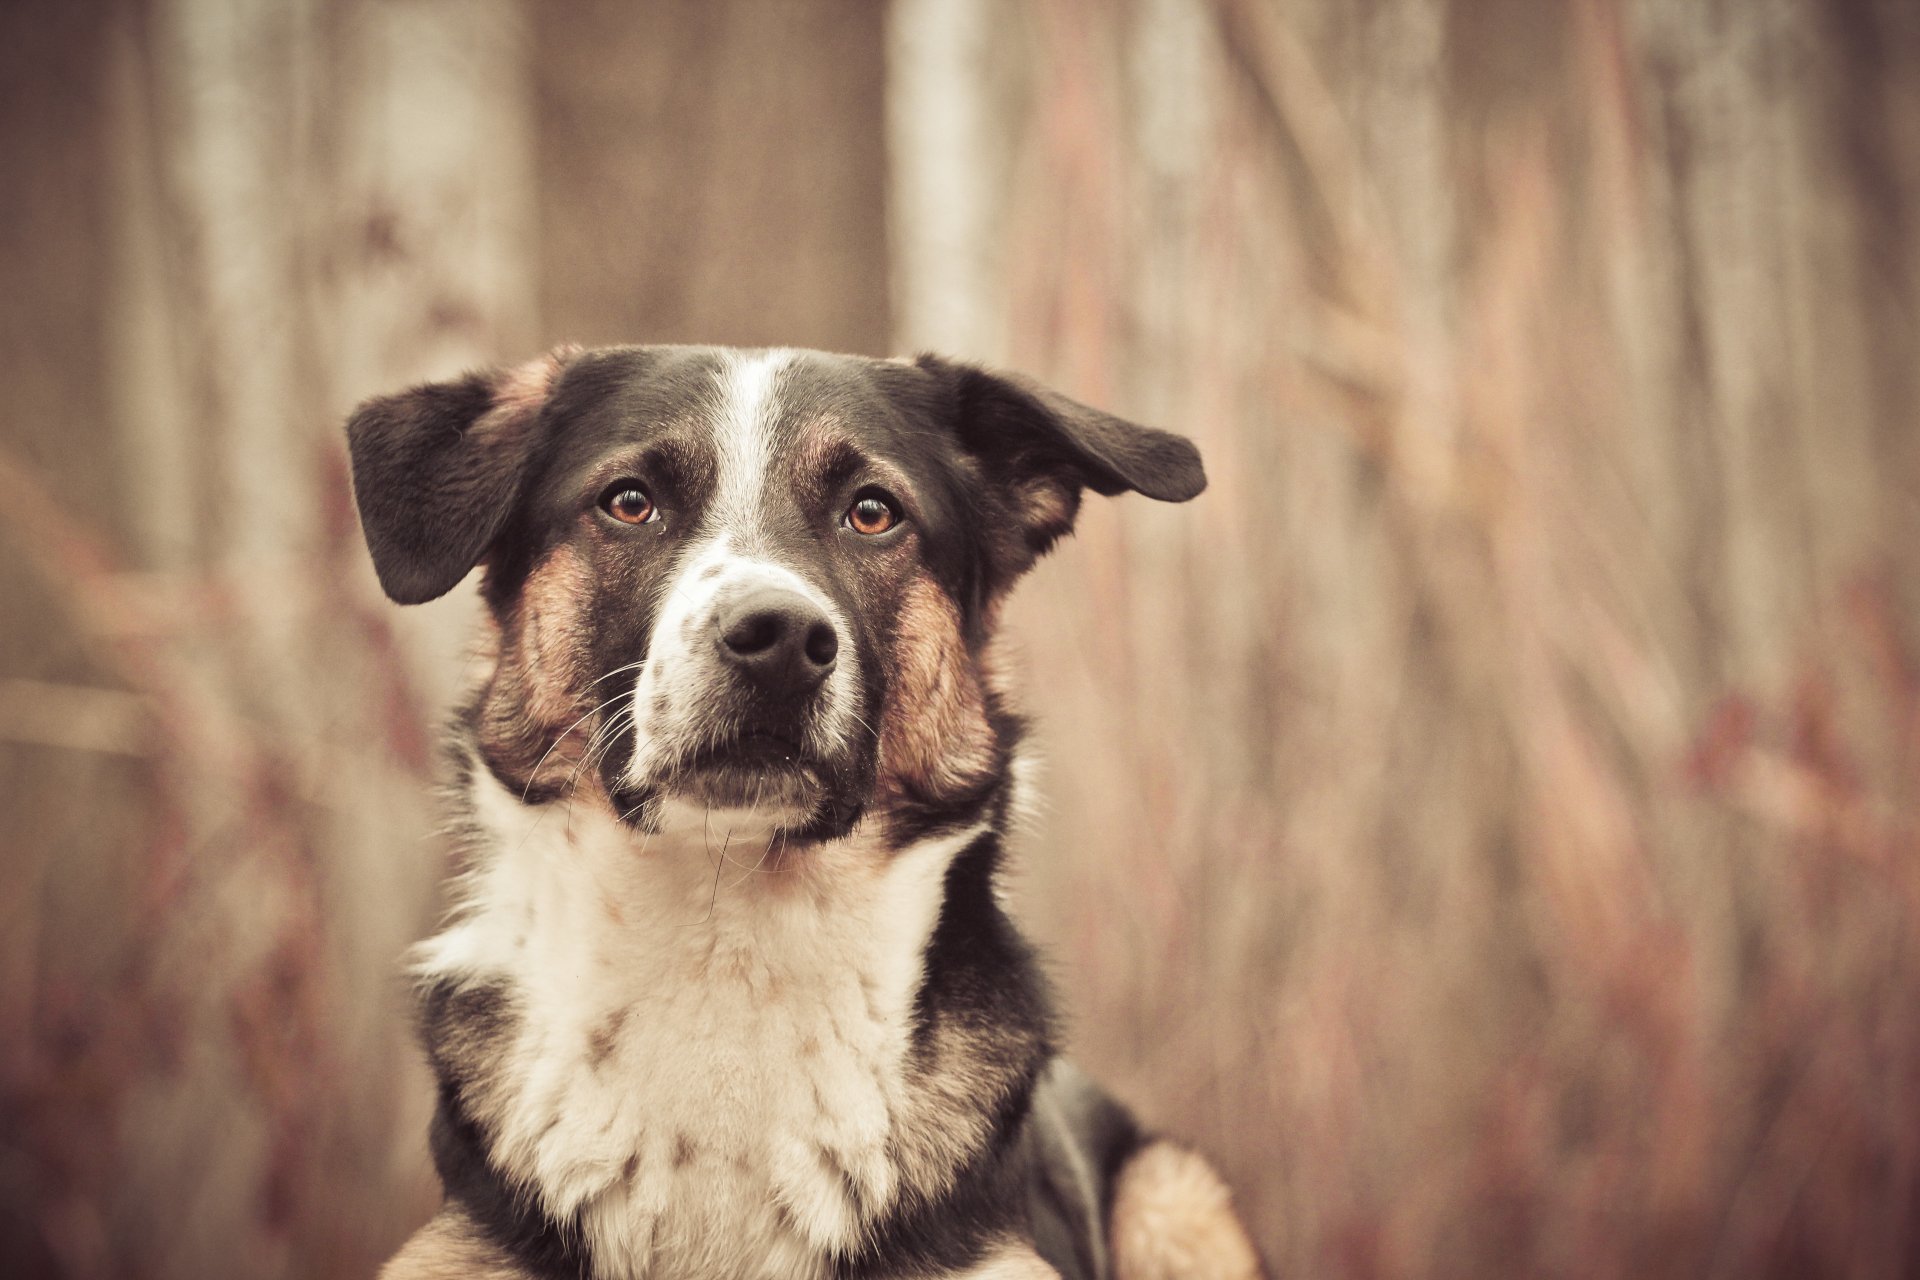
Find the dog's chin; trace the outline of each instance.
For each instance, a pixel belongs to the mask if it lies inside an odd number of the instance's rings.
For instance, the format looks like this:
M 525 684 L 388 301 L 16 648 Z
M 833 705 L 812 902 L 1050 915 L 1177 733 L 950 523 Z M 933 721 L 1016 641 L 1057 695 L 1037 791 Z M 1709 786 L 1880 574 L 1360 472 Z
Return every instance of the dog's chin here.
M 752 733 L 744 738 L 700 750 L 638 777 L 630 776 L 623 790 L 637 802 L 626 806 L 636 824 L 656 829 L 679 826 L 691 817 L 705 827 L 717 821 L 748 828 L 761 827 L 799 837 L 829 837 L 845 830 L 843 818 L 858 811 L 839 795 L 836 783 L 841 774 L 830 762 L 809 756 L 787 739 Z
M 718 759 L 681 772 L 670 785 L 659 788 L 663 797 L 712 810 L 732 811 L 761 816 L 782 826 L 805 822 L 819 805 L 825 789 L 819 771 L 804 765 Z

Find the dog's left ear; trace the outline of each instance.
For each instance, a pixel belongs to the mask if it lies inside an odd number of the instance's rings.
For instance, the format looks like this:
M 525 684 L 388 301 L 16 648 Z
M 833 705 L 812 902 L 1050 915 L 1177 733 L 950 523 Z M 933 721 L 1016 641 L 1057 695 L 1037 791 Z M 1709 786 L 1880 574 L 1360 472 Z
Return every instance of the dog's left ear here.
M 1020 573 L 1072 528 L 1084 489 L 1108 496 L 1131 491 L 1165 502 L 1185 502 L 1199 495 L 1208 484 L 1198 451 L 1187 438 L 1131 422 L 1083 404 L 1026 377 L 925 355 L 916 360 L 917 367 L 945 384 L 962 446 L 984 463 L 993 479 L 1010 495 L 1020 543 L 1007 569 Z
M 354 492 L 365 536 L 381 586 L 398 604 L 424 603 L 447 593 L 485 556 L 512 512 L 535 440 L 540 411 L 574 349 L 563 348 L 518 367 L 482 371 L 365 401 L 347 423 Z

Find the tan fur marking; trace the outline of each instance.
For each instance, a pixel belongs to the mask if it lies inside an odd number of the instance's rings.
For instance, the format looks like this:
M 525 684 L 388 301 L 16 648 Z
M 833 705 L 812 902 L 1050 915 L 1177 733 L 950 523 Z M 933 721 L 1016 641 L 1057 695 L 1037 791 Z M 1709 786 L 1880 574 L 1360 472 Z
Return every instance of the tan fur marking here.
M 1052 477 L 1043 477 L 1018 487 L 1015 493 L 1020 515 L 1031 536 L 1049 544 L 1071 531 L 1078 506 L 1076 492 Z
M 581 348 L 572 344 L 563 344 L 544 355 L 499 373 L 495 386 L 493 408 L 471 430 L 484 433 L 498 431 L 530 422 L 545 401 L 560 373 L 569 362 L 580 353 Z
M 491 761 L 510 770 L 531 775 L 554 736 L 586 709 L 578 704 L 578 670 L 585 643 L 579 613 L 587 598 L 588 572 L 574 551 L 563 547 L 532 573 L 506 621 L 484 628 L 483 647 L 492 650 L 494 669 L 484 699 L 480 739 Z M 581 348 L 567 343 L 540 357 L 495 374 L 493 406 L 469 431 L 484 436 L 516 433 L 531 427 L 565 367 L 580 354 Z M 527 783 L 566 776 L 580 757 L 578 750 L 565 760 L 560 751 L 541 769 L 544 779 L 524 778 Z
M 1059 1280 L 1059 1273 L 1039 1256 L 1030 1245 L 1023 1243 L 1007 1245 L 990 1253 L 985 1259 L 958 1275 L 955 1280 Z
M 822 415 L 803 425 L 796 434 L 793 448 L 791 468 L 792 474 L 810 480 L 818 477 L 842 457 L 856 451 L 853 441 L 837 418 Z
M 522 627 L 518 640 L 518 661 L 527 674 L 527 709 L 530 715 L 547 724 L 563 727 L 579 714 L 581 674 L 590 637 L 582 612 L 592 593 L 591 571 L 576 549 L 569 545 L 560 545 L 530 575 L 519 597 L 518 612 Z
M 582 610 L 590 597 L 590 570 L 574 547 L 561 545 L 531 572 L 496 642 L 499 655 L 484 697 L 480 740 L 491 758 L 519 772 L 527 783 L 558 783 L 574 775 L 594 726 L 576 723 L 589 707 L 583 688 L 588 638 Z
M 827 496 L 819 486 L 843 461 L 853 460 L 882 487 L 904 494 L 911 492 L 911 483 L 905 474 L 884 459 L 869 456 L 862 451 L 837 416 L 823 415 L 804 425 L 797 434 L 788 469 L 817 500 Z
M 618 1034 L 624 1026 L 630 1013 L 630 1009 L 622 1008 L 617 1010 L 589 1034 L 587 1061 L 591 1067 L 598 1067 L 606 1061 L 616 1047 Z
M 991 769 L 993 737 L 979 681 L 961 635 L 959 616 L 951 600 L 932 581 L 920 577 L 907 588 L 900 608 L 892 656 L 895 684 L 881 725 L 880 770 L 882 785 L 897 796 L 906 793 L 937 798 L 962 792 Z
M 380 1272 L 380 1280 L 531 1280 L 530 1274 L 512 1263 L 507 1256 L 483 1238 L 467 1217 L 456 1211 L 443 1209 L 406 1243 Z
M 1171 1143 L 1160 1140 L 1144 1148 L 1129 1160 L 1117 1179 L 1110 1225 L 1110 1242 L 1117 1280 L 1258 1280 L 1265 1275 L 1256 1251 L 1233 1209 L 1229 1189 L 1203 1158 Z

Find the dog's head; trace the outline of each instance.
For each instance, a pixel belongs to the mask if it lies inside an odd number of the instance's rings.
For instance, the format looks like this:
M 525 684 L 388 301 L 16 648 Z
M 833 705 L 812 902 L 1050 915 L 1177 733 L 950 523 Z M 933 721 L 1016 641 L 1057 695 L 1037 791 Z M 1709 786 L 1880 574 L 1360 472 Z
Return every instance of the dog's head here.
M 981 669 L 998 602 L 1035 559 L 1072 527 L 1083 490 L 1187 501 L 1206 485 L 1198 454 L 1186 440 L 1109 416 L 1026 380 L 926 356 L 912 363 L 805 352 L 645 347 L 558 352 L 522 367 L 421 386 L 363 404 L 348 424 L 357 504 L 382 587 L 400 604 L 433 600 L 482 564 L 494 662 L 470 715 L 476 745 L 487 766 L 518 789 L 547 796 L 586 780 L 630 823 L 655 826 L 680 807 L 751 814 L 794 837 L 834 838 L 867 814 L 919 824 L 980 809 L 1006 774 L 1009 732 Z

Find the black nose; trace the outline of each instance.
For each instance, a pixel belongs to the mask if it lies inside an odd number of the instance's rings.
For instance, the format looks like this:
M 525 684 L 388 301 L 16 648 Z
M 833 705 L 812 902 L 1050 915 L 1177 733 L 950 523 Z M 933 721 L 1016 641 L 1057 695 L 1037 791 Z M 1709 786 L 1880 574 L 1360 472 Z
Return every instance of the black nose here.
M 792 697 L 806 692 L 818 685 L 834 665 L 839 645 L 837 633 L 822 609 L 795 591 L 769 587 L 751 592 L 721 609 L 716 620 L 720 654 L 771 695 Z

